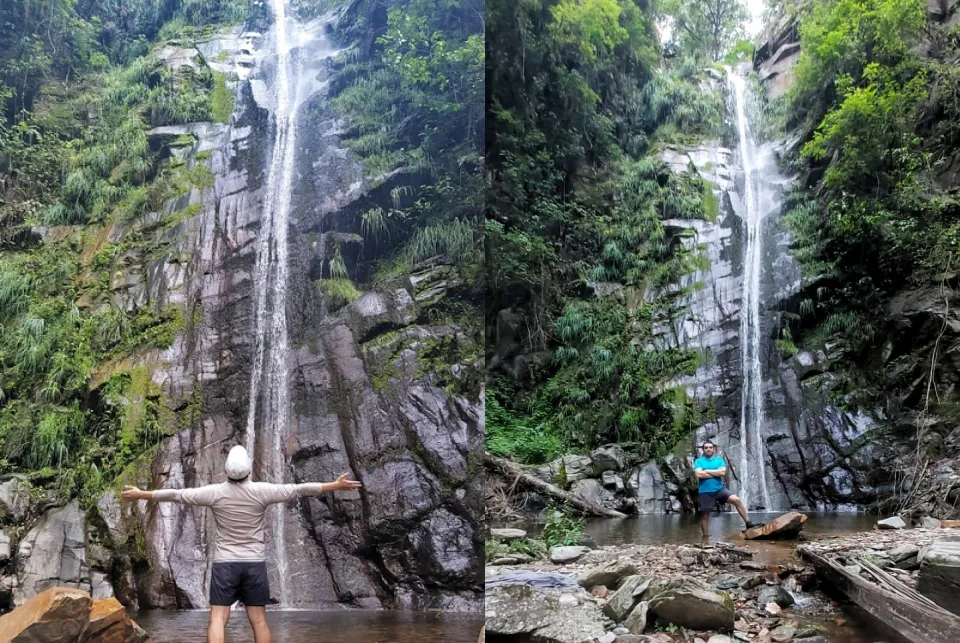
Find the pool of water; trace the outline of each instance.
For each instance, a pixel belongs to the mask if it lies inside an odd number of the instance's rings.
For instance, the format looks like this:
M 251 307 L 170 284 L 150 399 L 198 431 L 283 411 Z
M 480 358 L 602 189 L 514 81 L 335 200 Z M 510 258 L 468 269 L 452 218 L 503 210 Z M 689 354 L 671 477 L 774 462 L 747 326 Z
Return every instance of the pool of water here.
M 667 514 L 635 516 L 619 520 L 595 519 L 588 522 L 585 531 L 588 536 L 600 545 L 672 543 L 670 544 L 701 543 L 701 532 L 697 518 L 691 514 Z M 804 536 L 811 539 L 821 538 L 871 530 L 878 517 L 866 514 L 852 513 L 808 513 L 808 520 L 803 529 Z M 712 515 L 709 526 L 709 541 L 734 540 L 738 533 L 744 529 L 744 523 L 735 512 L 726 512 Z M 770 520 L 782 514 L 776 513 L 751 513 L 751 520 L 758 523 Z M 793 548 L 793 542 L 788 547 Z
M 268 611 L 273 643 L 476 643 L 483 621 L 482 615 L 432 612 L 367 611 L 354 610 L 333 611 Z M 131 613 L 132 617 L 151 635 L 156 643 L 206 643 L 207 611 L 179 611 L 151 610 Z M 226 639 L 227 643 L 255 643 L 252 631 L 243 612 L 233 612 L 227 626 Z

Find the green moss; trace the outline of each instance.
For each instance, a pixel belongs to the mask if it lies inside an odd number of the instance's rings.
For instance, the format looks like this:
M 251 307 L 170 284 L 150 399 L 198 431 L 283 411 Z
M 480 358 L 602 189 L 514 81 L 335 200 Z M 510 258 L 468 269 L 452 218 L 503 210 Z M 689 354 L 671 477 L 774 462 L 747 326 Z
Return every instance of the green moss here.
M 196 138 L 191 134 L 187 133 L 183 133 L 178 136 L 170 145 L 171 148 L 187 147 L 191 146 L 196 142 Z
M 165 217 L 161 222 L 161 230 L 167 230 L 173 228 L 190 219 L 200 214 L 204 207 L 199 203 L 194 203 Z
M 216 71 L 212 72 L 214 81 L 212 90 L 210 96 L 212 113 L 215 121 L 223 123 L 228 123 L 234 109 L 234 104 L 235 98 L 234 93 L 227 87 L 225 75 Z
M 479 346 L 471 340 L 462 336 L 444 336 L 439 338 L 431 338 L 414 345 L 418 352 L 417 361 L 417 377 L 421 379 L 431 379 L 451 395 L 478 395 L 482 382 L 482 370 L 475 365 L 481 358 Z M 459 376 L 455 376 L 452 369 L 453 365 L 460 365 L 462 369 Z
M 719 214 L 719 202 L 709 182 L 703 180 L 703 195 L 702 206 L 705 220 L 714 223 L 718 220 Z
M 331 308 L 336 309 L 341 307 L 355 300 L 360 297 L 362 293 L 358 290 L 349 278 L 333 278 L 331 279 L 320 279 L 315 282 L 320 291 L 327 297 Z

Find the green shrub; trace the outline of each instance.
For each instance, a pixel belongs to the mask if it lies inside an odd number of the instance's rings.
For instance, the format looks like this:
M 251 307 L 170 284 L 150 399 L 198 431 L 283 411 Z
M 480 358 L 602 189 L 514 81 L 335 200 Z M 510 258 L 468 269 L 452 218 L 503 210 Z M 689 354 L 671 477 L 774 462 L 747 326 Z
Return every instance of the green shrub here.
M 549 549 L 558 546 L 577 545 L 583 543 L 585 521 L 581 518 L 574 518 L 557 509 L 552 509 L 547 511 L 547 519 L 540 536 Z

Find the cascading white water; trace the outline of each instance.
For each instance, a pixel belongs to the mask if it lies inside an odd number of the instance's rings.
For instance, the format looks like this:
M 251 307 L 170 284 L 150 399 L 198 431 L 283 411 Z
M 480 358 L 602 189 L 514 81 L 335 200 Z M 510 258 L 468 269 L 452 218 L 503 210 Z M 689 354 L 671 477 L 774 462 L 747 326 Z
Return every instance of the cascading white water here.
M 742 198 L 744 223 L 746 233 L 743 275 L 743 296 L 740 317 L 741 330 L 740 334 L 742 369 L 740 452 L 740 493 L 745 504 L 751 508 L 761 503 L 767 511 L 773 509 L 766 479 L 766 468 L 762 435 L 764 423 L 764 400 L 761 352 L 763 337 L 761 325 L 762 220 L 773 208 L 772 192 L 763 186 L 757 145 L 750 128 L 746 113 L 747 88 L 745 79 L 730 68 L 728 74 L 734 96 L 736 121 L 738 130 L 740 161 L 744 177 Z
M 256 295 L 255 346 L 246 434 L 247 449 L 250 454 L 255 453 L 257 439 L 256 426 L 258 400 L 262 398 L 261 421 L 264 428 L 261 443 L 265 477 L 270 481 L 280 483 L 284 481 L 285 460 L 283 446 L 289 408 L 288 375 L 288 338 L 286 312 L 288 259 L 288 225 L 294 169 L 297 103 L 295 92 L 291 90 L 291 76 L 296 78 L 289 42 L 285 0 L 272 0 L 274 15 L 274 36 L 276 59 L 276 69 L 274 85 L 276 130 L 274 145 L 271 153 L 258 241 L 257 256 L 254 278 Z M 274 508 L 272 539 L 273 559 L 278 566 L 279 598 L 282 605 L 287 600 L 289 577 L 284 539 L 284 506 L 280 504 Z

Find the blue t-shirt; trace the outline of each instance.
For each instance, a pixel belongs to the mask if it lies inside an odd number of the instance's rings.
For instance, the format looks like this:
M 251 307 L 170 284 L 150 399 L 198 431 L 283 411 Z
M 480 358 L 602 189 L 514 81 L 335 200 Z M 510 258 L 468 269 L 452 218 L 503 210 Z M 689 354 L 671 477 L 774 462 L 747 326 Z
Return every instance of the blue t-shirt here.
M 694 461 L 694 469 L 701 469 L 705 471 L 720 469 L 726 466 L 723 458 L 719 456 L 708 458 L 701 456 Z M 724 484 L 722 478 L 714 477 L 699 480 L 699 493 L 710 493 L 715 492 L 723 488 Z

